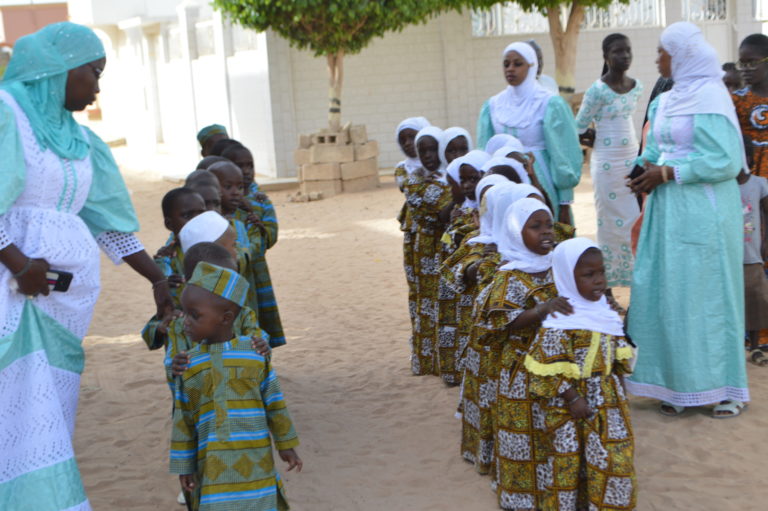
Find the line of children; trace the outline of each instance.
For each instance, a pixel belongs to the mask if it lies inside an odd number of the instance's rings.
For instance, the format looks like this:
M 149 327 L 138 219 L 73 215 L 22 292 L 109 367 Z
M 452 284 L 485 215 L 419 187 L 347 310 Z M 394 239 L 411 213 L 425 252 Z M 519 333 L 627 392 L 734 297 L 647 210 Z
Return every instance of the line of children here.
M 516 138 L 506 134 L 493 137 L 484 151 L 472 151 L 470 134 L 456 128 L 421 127 L 412 141 L 402 134 L 413 118 L 398 126 L 398 140 L 407 158 L 395 173 L 407 202 L 399 218 L 404 234 L 404 251 L 412 324 L 411 366 L 413 374 L 438 374 L 447 385 L 461 384 L 458 416 L 462 419 L 461 454 L 481 474 L 489 474 L 501 508 L 515 510 L 635 509 L 636 502 L 632 431 L 621 376 L 629 372 L 630 346 L 624 337 L 623 322 L 606 302 L 603 256 L 591 241 L 576 238 L 574 227 L 555 222 L 545 194 L 532 171 L 533 157 Z M 467 143 L 454 153 L 449 146 L 457 139 Z
M 225 148 L 227 156 L 207 155 L 186 179 L 185 186 L 168 192 L 161 203 L 165 225 L 172 234 L 158 253 L 155 260 L 172 283 L 177 313 L 163 321 L 153 317 L 141 333 L 150 350 L 165 348 L 166 377 L 175 399 L 171 456 L 171 471 L 179 474 L 183 492 L 178 499 L 191 510 L 288 509 L 280 479 L 273 466 L 270 435 L 274 438 L 280 455 L 292 468 L 300 470 L 302 462 L 292 448 L 298 444 L 269 357 L 270 349 L 286 343 L 264 253 L 277 242 L 278 230 L 274 206 L 254 181 L 253 160 L 250 151 L 215 125 L 200 135 L 204 153 Z

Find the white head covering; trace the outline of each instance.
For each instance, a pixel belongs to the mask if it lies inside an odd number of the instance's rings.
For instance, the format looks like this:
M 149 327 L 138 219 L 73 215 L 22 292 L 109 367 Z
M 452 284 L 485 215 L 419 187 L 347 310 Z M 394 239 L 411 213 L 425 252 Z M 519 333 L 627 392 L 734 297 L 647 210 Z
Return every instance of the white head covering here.
M 448 166 L 447 171 L 447 175 L 457 183 L 461 184 L 460 175 L 460 167 L 465 164 L 470 166 L 482 174 L 482 165 L 490 158 L 488 154 L 480 150 L 472 150 L 467 154 L 452 161 Z M 478 205 L 477 201 L 470 199 L 467 197 L 462 205 L 462 209 L 477 209 Z
M 510 141 L 504 146 L 493 153 L 493 157 L 507 157 L 507 155 L 513 152 L 517 152 L 522 154 L 526 154 L 526 150 L 522 143 L 515 137 L 514 141 Z
M 450 127 L 444 131 L 444 138 L 440 141 L 439 152 L 442 163 L 447 167 L 448 163 L 445 154 L 447 147 L 454 139 L 462 136 L 466 138 L 469 152 L 473 149 L 473 141 L 471 136 L 466 129 L 459 127 Z
M 661 33 L 660 44 L 671 56 L 672 77 L 674 84 L 670 91 L 663 94 L 660 100 L 658 115 L 670 116 L 702 114 L 719 114 L 725 116 L 741 134 L 740 124 L 730 94 L 722 81 L 723 73 L 715 49 L 706 41 L 702 32 L 697 26 L 689 22 L 677 22 L 670 25 Z M 743 147 L 743 138 L 739 136 L 742 145 L 743 169 L 749 169 Z
M 435 126 L 428 126 L 419 130 L 414 142 L 417 147 L 417 155 L 418 153 L 418 143 L 420 139 L 428 136 L 434 138 L 438 144 L 438 153 L 440 152 L 439 148 L 444 136 L 445 131 Z M 445 176 L 446 171 L 444 161 L 442 156 L 440 156 L 440 161 L 441 163 L 438 171 L 442 176 L 441 182 L 442 181 L 447 183 Z M 420 161 L 419 165 L 423 166 Z
M 492 203 L 487 200 L 487 194 L 490 190 L 485 194 L 482 201 L 480 201 L 481 192 L 488 187 L 493 187 L 491 190 L 497 186 L 513 183 L 503 176 L 494 174 L 483 177 L 476 186 L 476 199 L 480 205 L 480 234 L 466 242 L 469 244 L 488 243 L 493 243 L 492 228 Z
M 567 298 L 574 311 L 571 315 L 556 313 L 557 317 L 548 316 L 542 324 L 543 328 L 551 328 L 565 330 L 576 330 L 581 329 L 599 332 L 606 334 L 620 336 L 624 335 L 623 323 L 620 317 L 609 305 L 605 296 L 601 297 L 599 301 L 592 301 L 585 298 L 579 293 L 575 282 L 574 269 L 581 255 L 589 248 L 599 248 L 593 241 L 582 237 L 564 241 L 555 248 L 553 255 L 553 277 L 559 296 Z
M 411 117 L 402 121 L 397 127 L 395 134 L 396 141 L 399 146 L 399 133 L 405 129 L 412 129 L 417 132 L 430 125 L 429 121 L 424 117 Z M 406 154 L 406 159 L 399 163 L 398 166 L 403 166 L 409 175 L 414 171 L 420 168 L 421 164 L 418 157 L 414 158 L 408 157 Z
M 503 157 L 491 157 L 483 166 L 483 172 L 488 173 L 493 168 L 499 166 L 509 166 L 515 171 L 521 181 L 521 183 L 530 184 L 530 179 L 523 165 L 515 159 Z
M 502 260 L 506 262 L 500 269 L 505 270 L 518 270 L 528 273 L 536 273 L 548 270 L 552 265 L 552 253 L 541 255 L 533 252 L 523 243 L 522 230 L 529 218 L 536 212 L 540 210 L 546 211 L 552 217 L 549 208 L 539 200 L 531 198 L 521 198 L 508 207 L 503 216 L 504 236 L 505 241 L 498 245 Z M 516 185 L 520 187 L 525 185 Z
M 527 42 L 516 42 L 507 46 L 502 55 L 503 59 L 511 50 L 521 55 L 530 66 L 526 78 L 519 86 L 507 86 L 506 89 L 491 98 L 489 103 L 491 116 L 494 120 L 508 127 L 515 128 L 526 128 L 533 122 L 538 120 L 536 114 L 544 102 L 548 102 L 552 94 L 543 87 L 537 79 L 538 60 L 535 51 Z
M 186 253 L 189 248 L 200 242 L 214 242 L 220 238 L 230 225 L 228 220 L 215 211 L 207 211 L 189 220 L 179 232 L 179 236 L 183 253 Z
M 520 142 L 517 138 L 511 135 L 502 133 L 503 134 L 497 134 L 491 137 L 486 144 L 485 150 L 489 155 L 493 155 L 501 148 L 507 145 L 515 144 L 513 143 L 516 141 Z
M 491 209 L 492 231 L 493 242 L 496 243 L 500 253 L 507 241 L 507 234 L 505 213 L 511 206 L 524 198 L 527 191 L 519 188 L 520 184 L 509 182 L 494 187 L 486 193 L 486 197 L 491 194 L 488 204 L 489 209 Z

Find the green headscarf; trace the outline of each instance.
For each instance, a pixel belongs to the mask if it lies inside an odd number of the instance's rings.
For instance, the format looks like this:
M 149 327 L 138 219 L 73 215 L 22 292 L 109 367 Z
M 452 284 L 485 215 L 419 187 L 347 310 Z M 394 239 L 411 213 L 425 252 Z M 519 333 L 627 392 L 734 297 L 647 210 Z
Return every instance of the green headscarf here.
M 100 40 L 90 28 L 68 22 L 62 22 L 49 25 L 34 33 L 20 38 L 16 43 L 0 87 L 10 93 L 19 104 L 28 118 L 38 142 L 43 149 L 49 149 L 62 158 L 81 160 L 87 156 L 90 148 L 90 140 L 82 131 L 70 112 L 64 108 L 68 70 L 105 57 L 105 50 Z

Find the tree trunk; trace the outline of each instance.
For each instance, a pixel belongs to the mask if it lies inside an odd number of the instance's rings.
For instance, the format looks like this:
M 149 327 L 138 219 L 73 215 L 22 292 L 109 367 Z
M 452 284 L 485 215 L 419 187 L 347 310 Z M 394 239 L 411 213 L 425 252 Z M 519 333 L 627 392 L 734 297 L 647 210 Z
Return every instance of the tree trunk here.
M 344 52 L 340 51 L 337 53 L 327 55 L 327 62 L 329 74 L 329 109 L 328 116 L 329 128 L 334 132 L 338 132 L 341 128 L 341 93 L 343 81 L 343 66 Z
M 575 70 L 577 43 L 580 30 L 585 14 L 584 6 L 577 0 L 573 0 L 571 4 L 566 27 L 563 28 L 561 17 L 561 5 L 547 9 L 551 40 L 554 48 L 556 69 L 555 78 L 560 88 L 560 94 L 569 102 L 575 92 Z

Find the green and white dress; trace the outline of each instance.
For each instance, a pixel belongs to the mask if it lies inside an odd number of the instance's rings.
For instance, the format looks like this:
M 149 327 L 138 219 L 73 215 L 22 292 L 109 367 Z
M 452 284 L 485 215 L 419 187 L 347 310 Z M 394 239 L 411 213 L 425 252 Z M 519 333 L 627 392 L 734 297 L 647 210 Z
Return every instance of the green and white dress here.
M 631 248 L 631 229 L 640 214 L 639 203 L 626 185 L 626 177 L 633 169 L 638 151 L 638 142 L 632 118 L 642 93 L 642 84 L 638 81 L 629 92 L 622 94 L 615 93 L 603 80 L 597 80 L 586 92 L 576 120 L 579 133 L 584 133 L 594 122 L 596 134 L 590 165 L 597 215 L 597 240 L 604 257 L 608 287 L 631 286 L 633 259 Z

